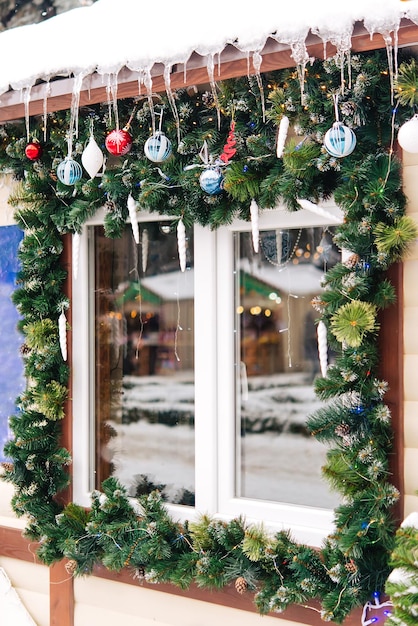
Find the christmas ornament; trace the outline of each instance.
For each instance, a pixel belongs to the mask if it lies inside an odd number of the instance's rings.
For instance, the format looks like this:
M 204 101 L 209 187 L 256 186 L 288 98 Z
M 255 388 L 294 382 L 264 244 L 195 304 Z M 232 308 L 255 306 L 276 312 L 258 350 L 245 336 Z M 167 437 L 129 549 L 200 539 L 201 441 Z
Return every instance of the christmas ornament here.
M 25 148 L 25 154 L 27 158 L 33 161 L 37 160 L 41 157 L 42 153 L 42 147 L 40 143 L 38 141 L 34 140 L 33 142 L 28 143 L 26 147 Z
M 235 125 L 235 121 L 231 121 L 230 130 L 228 136 L 227 141 L 219 158 L 226 164 L 230 161 L 236 153 L 236 140 L 234 135 Z
M 287 116 L 283 116 L 280 122 L 279 127 L 277 138 L 276 154 L 278 158 L 282 157 L 287 136 L 288 132 L 289 124 L 289 120 Z
M 57 176 L 61 183 L 70 186 L 74 184 L 81 179 L 82 175 L 82 168 L 80 164 L 71 158 L 67 156 L 57 167 Z
M 250 207 L 250 212 L 252 231 L 252 237 L 254 252 L 258 254 L 259 248 L 259 209 L 254 199 L 252 199 Z
M 409 120 L 403 124 L 400 128 L 398 132 L 398 142 L 401 148 L 407 152 L 412 153 L 418 153 L 418 113 Z
M 211 195 L 215 195 L 221 193 L 223 188 L 223 176 L 219 168 L 213 167 L 209 167 L 204 170 L 200 176 L 199 181 L 202 190 Z
M 147 269 L 148 259 L 149 239 L 148 230 L 143 228 L 142 233 L 141 241 L 142 245 L 142 270 L 144 275 Z
M 177 227 L 177 233 L 178 251 L 180 267 L 181 271 L 184 272 L 186 268 L 186 244 L 185 227 L 182 219 L 180 217 Z
M 134 238 L 136 244 L 139 244 L 139 230 L 137 218 L 137 214 L 136 205 L 135 201 L 131 195 L 129 194 L 127 203 L 129 215 L 131 222 L 131 226 Z
M 326 325 L 323 321 L 319 321 L 317 328 L 318 350 L 321 372 L 322 376 L 325 377 L 327 373 L 328 361 L 327 331 Z
M 81 238 L 80 234 L 76 232 L 73 234 L 72 241 L 72 262 L 73 276 L 76 280 L 78 276 L 79 260 L 80 248 Z
M 356 145 L 356 137 L 353 131 L 348 127 L 344 125 L 339 121 L 338 102 L 338 94 L 333 95 L 335 114 L 336 120 L 331 128 L 326 133 L 324 139 L 324 146 L 326 150 L 331 156 L 339 158 L 347 156 L 352 153 Z
M 95 177 L 103 166 L 104 158 L 103 154 L 95 140 L 93 134 L 91 133 L 89 141 L 83 152 L 81 156 L 82 165 L 89 175 L 91 179 L 95 178 Z
M 65 362 L 67 359 L 67 322 L 64 311 L 63 309 L 58 319 L 59 335 L 59 341 L 62 357 Z
M 115 156 L 122 156 L 126 154 L 131 150 L 132 144 L 132 138 L 126 127 L 123 129 L 116 129 L 110 132 L 107 136 L 105 140 L 105 146 L 109 153 Z
M 172 148 L 171 143 L 164 133 L 160 131 L 156 131 L 152 136 L 147 139 L 144 146 L 144 151 L 147 158 L 152 161 L 158 163 L 165 161 L 169 158 L 172 152 Z
M 347 156 L 352 153 L 356 145 L 356 137 L 353 131 L 348 127 L 337 121 L 333 125 L 326 133 L 324 139 L 324 146 L 326 150 L 330 155 L 338 158 Z

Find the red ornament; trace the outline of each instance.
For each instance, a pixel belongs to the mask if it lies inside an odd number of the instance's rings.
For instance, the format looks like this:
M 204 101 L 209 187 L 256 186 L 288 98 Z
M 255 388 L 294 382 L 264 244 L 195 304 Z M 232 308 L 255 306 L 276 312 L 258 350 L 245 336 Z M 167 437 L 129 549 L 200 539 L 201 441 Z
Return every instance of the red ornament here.
M 41 144 L 37 141 L 33 141 L 33 142 L 28 143 L 26 147 L 25 148 L 25 154 L 27 158 L 33 161 L 34 161 L 40 158 L 42 154 L 42 148 Z
M 105 140 L 105 144 L 106 148 L 110 154 L 117 156 L 125 155 L 129 152 L 132 146 L 132 138 L 128 131 L 124 128 L 125 129 L 115 130 L 111 131 L 107 136 Z
M 236 153 L 236 147 L 235 149 L 236 142 L 234 134 L 235 124 L 234 120 L 231 123 L 230 130 L 228 136 L 227 141 L 223 149 L 223 151 L 219 158 L 225 163 L 228 163 L 233 157 Z

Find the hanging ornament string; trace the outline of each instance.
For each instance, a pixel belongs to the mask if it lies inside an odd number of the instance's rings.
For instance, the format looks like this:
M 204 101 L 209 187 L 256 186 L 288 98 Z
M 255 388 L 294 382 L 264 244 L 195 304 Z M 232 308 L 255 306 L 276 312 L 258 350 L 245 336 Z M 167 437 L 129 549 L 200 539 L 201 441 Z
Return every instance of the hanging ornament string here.
M 181 139 L 180 134 L 180 120 L 174 96 L 171 86 L 171 66 L 166 65 L 164 71 L 164 79 L 166 92 L 170 106 L 175 122 L 177 133 L 177 140 L 179 145 Z
M 294 245 L 289 255 L 284 262 L 279 261 L 282 257 L 283 251 L 283 247 L 281 235 L 282 235 L 282 231 L 280 231 L 280 240 L 278 236 L 278 233 L 276 233 L 276 257 L 277 261 L 275 262 L 269 255 L 267 247 L 262 236 L 260 239 L 261 249 L 263 253 L 264 258 L 272 265 L 279 268 L 283 269 L 290 262 L 294 256 L 298 248 L 302 232 L 302 229 L 299 229 Z
M 24 89 L 22 93 L 24 102 L 25 120 L 27 138 L 28 143 L 30 139 L 30 122 L 29 107 L 31 96 L 31 92 L 32 86 L 30 85 Z

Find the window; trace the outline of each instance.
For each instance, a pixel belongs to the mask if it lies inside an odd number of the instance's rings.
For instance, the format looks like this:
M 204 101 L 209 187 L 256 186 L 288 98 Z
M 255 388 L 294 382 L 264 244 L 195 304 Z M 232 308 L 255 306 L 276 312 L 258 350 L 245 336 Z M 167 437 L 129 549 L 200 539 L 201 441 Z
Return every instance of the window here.
M 140 224 L 141 244 L 135 245 L 129 223 L 121 239 L 106 239 L 99 217 L 84 229 L 79 265 L 90 269 L 73 281 L 74 391 L 74 422 L 75 436 L 74 467 L 76 500 L 87 505 L 85 495 L 110 475 L 116 476 L 134 496 L 156 487 L 163 490 L 167 503 L 177 517 L 192 518 L 194 511 L 229 517 L 244 514 L 249 521 L 262 521 L 274 528 L 291 527 L 297 540 L 317 545 L 332 528 L 332 510 L 339 501 L 320 477 L 326 449 L 306 432 L 305 417 L 321 405 L 311 385 L 319 369 L 314 312 L 310 300 L 320 292 L 322 274 L 339 259 L 339 252 L 332 243 L 332 226 L 341 219 L 336 206 L 317 213 L 305 210 L 293 214 L 281 209 L 265 212 L 260 216 L 259 253 L 254 253 L 250 223 L 240 221 L 214 232 L 196 225 L 187 235 L 187 271 L 180 272 L 174 222 L 147 215 Z
M 10 435 L 8 425 L 8 418 L 15 410 L 15 400 L 18 394 L 22 392 L 25 386 L 25 381 L 23 373 L 23 365 L 19 350 L 22 342 L 22 338 L 17 329 L 18 313 L 10 298 L 16 286 L 16 277 L 19 267 L 17 256 L 18 247 L 23 236 L 22 232 L 17 226 L 0 226 L 0 244 L 2 252 L 0 259 L 0 316 L 2 327 L 0 334 L 0 351 L 1 357 L 0 364 L 0 461 L 4 461 L 3 448 Z

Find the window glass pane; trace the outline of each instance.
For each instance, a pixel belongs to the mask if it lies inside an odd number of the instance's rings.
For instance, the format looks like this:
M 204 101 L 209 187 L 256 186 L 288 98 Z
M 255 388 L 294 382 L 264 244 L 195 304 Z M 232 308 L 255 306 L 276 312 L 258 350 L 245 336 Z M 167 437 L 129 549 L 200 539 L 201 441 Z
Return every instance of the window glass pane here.
M 109 475 L 115 476 L 128 488 L 130 495 L 138 495 L 158 487 L 169 502 L 194 505 L 194 328 L 193 245 L 190 233 L 187 238 L 187 269 L 182 273 L 179 268 L 176 229 L 169 224 L 150 222 L 141 224 L 141 245 L 135 245 L 129 224 L 120 239 L 105 238 L 102 227 L 94 227 L 95 286 L 94 291 L 95 329 L 95 404 L 96 426 L 96 488 Z
M 320 293 L 323 272 L 341 258 L 339 252 L 333 245 L 331 232 L 320 228 L 273 230 L 260 232 L 260 251 L 254 255 L 251 232 L 235 233 L 236 323 L 237 399 L 236 496 L 326 508 L 334 508 L 338 497 L 331 492 L 320 475 L 326 452 L 325 446 L 309 434 L 306 428 L 306 417 L 322 405 L 313 391 L 313 380 L 320 371 L 317 344 L 315 319 L 318 315 L 311 305 L 312 298 Z
M 3 448 L 10 435 L 8 425 L 8 418 L 15 410 L 15 399 L 24 390 L 25 384 L 22 360 L 20 354 L 20 347 L 22 343 L 22 337 L 17 329 L 19 315 L 11 299 L 13 292 L 16 287 L 16 278 L 19 267 L 17 256 L 17 251 L 24 234 L 17 226 L 5 226 L 0 228 L 0 317 L 2 326 L 0 334 L 0 461 L 4 461 Z

